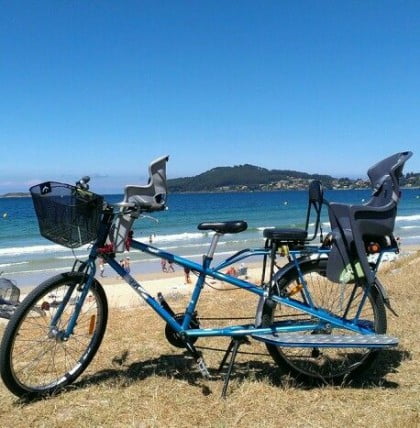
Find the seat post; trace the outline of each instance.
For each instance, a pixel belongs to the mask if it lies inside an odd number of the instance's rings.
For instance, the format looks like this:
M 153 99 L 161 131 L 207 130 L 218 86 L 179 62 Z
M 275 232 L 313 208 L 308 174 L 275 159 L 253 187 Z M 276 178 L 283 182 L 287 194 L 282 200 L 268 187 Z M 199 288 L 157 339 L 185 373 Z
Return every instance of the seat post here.
M 220 238 L 223 234 L 219 232 L 215 232 L 206 257 L 210 259 L 213 259 L 214 254 L 219 240 Z

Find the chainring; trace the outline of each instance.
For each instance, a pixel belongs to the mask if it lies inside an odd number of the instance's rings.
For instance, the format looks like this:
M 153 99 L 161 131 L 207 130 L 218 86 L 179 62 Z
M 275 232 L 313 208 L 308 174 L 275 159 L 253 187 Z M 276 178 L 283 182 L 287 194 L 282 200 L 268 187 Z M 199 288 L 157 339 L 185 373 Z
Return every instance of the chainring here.
M 180 348 L 185 348 L 185 342 L 179 334 L 167 323 L 165 327 L 165 336 L 169 343 L 174 346 Z M 197 318 L 197 314 L 194 314 L 189 325 L 189 328 L 193 328 L 195 329 L 200 327 L 199 322 Z M 182 323 L 184 318 L 184 313 L 175 314 L 174 318 L 178 323 Z M 198 337 L 192 337 L 188 339 L 190 344 L 194 344 L 197 341 Z

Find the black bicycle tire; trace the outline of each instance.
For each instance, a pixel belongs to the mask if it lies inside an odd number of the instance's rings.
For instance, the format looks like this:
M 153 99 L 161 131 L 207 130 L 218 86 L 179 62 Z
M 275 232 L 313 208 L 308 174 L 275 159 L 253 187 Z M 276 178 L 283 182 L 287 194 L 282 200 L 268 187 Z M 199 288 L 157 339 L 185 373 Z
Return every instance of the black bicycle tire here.
M 4 333 L 0 349 L 0 372 L 2 380 L 6 386 L 11 392 L 19 397 L 27 399 L 31 399 L 54 394 L 58 392 L 76 380 L 89 365 L 96 353 L 102 341 L 106 328 L 108 313 L 108 306 L 106 296 L 102 286 L 95 278 L 91 284 L 90 291 L 98 302 L 98 311 L 99 317 L 98 321 L 95 325 L 94 333 L 86 349 L 77 360 L 77 364 L 69 370 L 59 376 L 57 382 L 51 382 L 44 386 L 27 385 L 17 376 L 14 368 L 13 353 L 16 339 L 19 335 L 22 326 L 29 316 L 32 307 L 39 308 L 34 305 L 43 297 L 62 286 L 67 286 L 82 284 L 86 277 L 83 273 L 72 272 L 57 275 L 47 280 L 31 291 L 19 306 L 11 318 Z
M 311 373 L 306 370 L 303 370 L 285 354 L 292 348 L 281 348 L 267 343 L 266 346 L 269 353 L 281 370 L 291 375 L 296 379 L 308 384 L 318 384 L 322 383 L 339 384 L 356 377 L 360 375 L 370 368 L 377 357 L 380 351 L 376 350 L 368 350 L 359 363 L 351 366 L 348 370 L 336 374 L 328 375 L 317 373 Z M 379 334 L 385 334 L 387 329 L 386 312 L 381 296 L 375 287 L 372 287 L 368 295 L 368 299 L 374 314 L 375 331 Z M 326 259 L 310 260 L 306 259 L 300 263 L 300 269 L 304 275 L 312 273 L 320 274 L 325 278 Z M 291 269 L 283 276 L 281 276 L 274 281 L 274 294 L 280 293 L 298 278 L 296 269 Z M 263 310 L 263 325 L 267 326 L 271 324 L 276 306 L 271 303 L 265 303 Z M 295 359 L 300 365 L 304 360 Z

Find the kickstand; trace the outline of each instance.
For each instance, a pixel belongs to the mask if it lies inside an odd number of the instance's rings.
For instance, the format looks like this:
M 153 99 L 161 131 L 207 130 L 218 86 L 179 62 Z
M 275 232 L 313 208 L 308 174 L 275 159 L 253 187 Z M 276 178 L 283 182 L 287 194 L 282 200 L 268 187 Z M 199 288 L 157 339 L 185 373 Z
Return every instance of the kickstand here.
M 250 343 L 246 336 L 239 337 L 233 337 L 227 349 L 220 365 L 218 371 L 221 372 L 228 358 L 230 353 L 232 352 L 229 363 L 227 372 L 225 376 L 224 384 L 222 392 L 221 397 L 225 399 L 228 386 L 231 374 L 233 367 L 240 345 L 244 343 Z

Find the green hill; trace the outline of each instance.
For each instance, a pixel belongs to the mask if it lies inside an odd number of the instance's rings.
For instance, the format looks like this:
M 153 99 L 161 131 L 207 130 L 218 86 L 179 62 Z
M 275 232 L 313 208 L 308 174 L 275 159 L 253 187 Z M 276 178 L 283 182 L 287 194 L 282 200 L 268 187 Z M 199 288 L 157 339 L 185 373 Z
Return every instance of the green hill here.
M 196 192 L 207 191 L 270 190 L 285 188 L 306 188 L 309 181 L 315 179 L 320 179 L 326 187 L 331 187 L 334 180 L 334 178 L 328 175 L 309 174 L 307 173 L 289 170 L 270 170 L 260 167 L 246 164 L 232 167 L 217 167 L 193 177 L 187 177 L 168 180 L 168 184 L 170 192 Z

